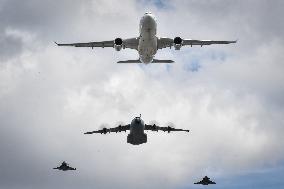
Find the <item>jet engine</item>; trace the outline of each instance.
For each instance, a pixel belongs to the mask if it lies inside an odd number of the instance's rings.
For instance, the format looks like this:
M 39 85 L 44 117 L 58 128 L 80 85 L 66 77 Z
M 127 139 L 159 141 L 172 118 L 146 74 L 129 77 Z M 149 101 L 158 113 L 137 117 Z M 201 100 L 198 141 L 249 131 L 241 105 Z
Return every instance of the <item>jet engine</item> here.
M 116 51 L 120 51 L 122 48 L 123 44 L 123 40 L 120 38 L 116 38 L 114 41 L 114 47 Z
M 175 50 L 180 50 L 180 49 L 182 46 L 183 40 L 179 37 L 175 37 L 174 40 L 174 46 Z

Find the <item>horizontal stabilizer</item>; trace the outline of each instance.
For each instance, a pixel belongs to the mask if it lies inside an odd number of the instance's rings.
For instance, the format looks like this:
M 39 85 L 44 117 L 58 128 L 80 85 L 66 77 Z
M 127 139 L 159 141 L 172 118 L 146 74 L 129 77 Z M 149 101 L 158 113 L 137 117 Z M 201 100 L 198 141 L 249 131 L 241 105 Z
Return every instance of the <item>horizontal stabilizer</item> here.
M 139 60 L 131 60 L 121 61 L 116 62 L 118 63 L 140 63 L 142 62 L 138 59 Z
M 172 60 L 165 60 L 153 59 L 152 63 L 174 63 L 174 61 Z
M 172 60 L 166 60 L 152 59 L 154 60 L 150 63 L 174 63 L 174 61 Z M 139 59 L 137 60 L 133 60 L 119 61 L 116 63 L 142 63 Z

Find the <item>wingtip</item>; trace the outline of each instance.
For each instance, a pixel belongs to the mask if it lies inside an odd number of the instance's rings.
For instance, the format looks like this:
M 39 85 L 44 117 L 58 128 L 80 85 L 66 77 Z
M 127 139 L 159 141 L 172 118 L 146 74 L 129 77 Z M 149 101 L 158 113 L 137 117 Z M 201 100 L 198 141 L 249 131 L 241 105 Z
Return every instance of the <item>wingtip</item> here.
M 59 45 L 55 40 L 54 43 L 58 46 Z

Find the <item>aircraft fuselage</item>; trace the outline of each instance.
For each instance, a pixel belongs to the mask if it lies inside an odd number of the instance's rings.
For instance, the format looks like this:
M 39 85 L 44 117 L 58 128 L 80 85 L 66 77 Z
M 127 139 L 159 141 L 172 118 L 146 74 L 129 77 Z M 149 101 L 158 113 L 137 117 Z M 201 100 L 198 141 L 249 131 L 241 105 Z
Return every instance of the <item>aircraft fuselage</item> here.
M 151 13 L 145 13 L 145 14 L 141 19 L 139 27 L 140 36 L 139 41 L 138 49 L 139 57 L 140 61 L 146 64 L 151 63 L 157 51 L 157 42 L 156 31 L 157 25 L 156 21 L 154 17 Z
M 127 137 L 127 143 L 134 144 L 132 145 L 137 145 L 142 144 L 147 142 L 147 136 L 144 132 L 145 125 L 143 120 L 139 117 L 135 117 L 137 118 L 133 119 L 130 125 L 130 132 Z

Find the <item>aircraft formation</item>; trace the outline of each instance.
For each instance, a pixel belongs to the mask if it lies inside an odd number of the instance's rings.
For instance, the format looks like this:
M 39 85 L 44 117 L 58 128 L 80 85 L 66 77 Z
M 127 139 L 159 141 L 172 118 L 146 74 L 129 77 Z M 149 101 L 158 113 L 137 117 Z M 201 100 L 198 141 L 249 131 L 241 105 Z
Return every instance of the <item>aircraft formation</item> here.
M 184 46 L 203 46 L 215 44 L 226 44 L 235 43 L 238 41 L 208 40 L 186 39 L 179 37 L 172 38 L 162 37 L 157 37 L 157 24 L 155 16 L 151 12 L 146 12 L 143 16 L 140 21 L 139 28 L 139 35 L 138 37 L 123 39 L 119 38 L 115 38 L 114 40 L 95 42 L 77 43 L 55 43 L 59 46 L 87 47 L 93 48 L 98 47 L 104 48 L 107 47 L 111 47 L 118 51 L 127 48 L 137 50 L 138 54 L 138 58 L 135 60 L 131 60 L 119 61 L 116 63 L 142 63 L 146 64 L 153 63 L 173 63 L 173 60 L 164 60 L 156 59 L 155 56 L 158 50 L 165 48 L 172 48 L 172 47 L 176 50 L 180 50 Z M 170 133 L 179 131 L 182 132 L 190 132 L 186 129 L 177 129 L 170 126 L 162 127 L 155 124 L 145 124 L 141 117 L 141 113 L 140 116 L 133 119 L 129 124 L 123 125 L 118 125 L 117 127 L 109 128 L 104 127 L 104 128 L 97 130 L 83 133 L 87 135 L 94 134 L 105 134 L 113 132 L 117 133 L 120 132 L 125 132 L 129 131 L 127 138 L 127 143 L 134 145 L 139 145 L 147 143 L 147 136 L 145 131 L 152 131 L 156 132 L 161 131 Z M 76 168 L 72 168 L 64 160 L 59 167 L 53 168 L 64 171 L 76 170 Z M 201 181 L 194 183 L 204 185 L 217 184 L 213 181 L 211 181 L 209 177 L 205 176 Z

